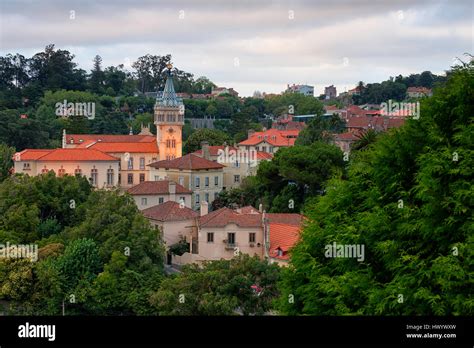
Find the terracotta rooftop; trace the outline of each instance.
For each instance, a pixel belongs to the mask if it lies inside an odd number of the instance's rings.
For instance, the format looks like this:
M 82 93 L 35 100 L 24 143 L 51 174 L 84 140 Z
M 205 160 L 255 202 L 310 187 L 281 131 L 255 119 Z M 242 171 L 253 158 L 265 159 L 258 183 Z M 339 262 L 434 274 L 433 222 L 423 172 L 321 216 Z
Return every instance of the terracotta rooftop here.
M 143 215 L 148 218 L 159 221 L 178 221 L 192 219 L 200 215 L 191 209 L 184 206 L 182 208 L 179 203 L 172 201 L 167 201 L 167 202 L 142 210 Z
M 139 184 L 128 189 L 127 192 L 132 195 L 148 195 L 165 194 L 169 194 L 169 186 L 172 181 L 168 180 L 161 180 L 157 181 L 146 181 Z M 176 187 L 176 194 L 192 194 L 192 191 L 187 189 L 179 184 L 175 183 Z
M 92 134 L 66 134 L 66 140 L 67 144 L 80 144 L 88 140 L 111 143 L 118 142 L 126 142 L 131 143 L 140 142 L 152 142 L 156 141 L 156 137 L 147 135 L 114 135 Z M 71 143 L 71 139 L 74 141 Z
M 275 223 L 292 225 L 297 226 L 301 226 L 304 218 L 304 216 L 300 214 L 294 213 L 266 213 L 266 217 L 268 220 L 269 224 Z
M 299 238 L 300 234 L 300 227 L 292 225 L 276 223 L 269 223 L 269 230 L 270 240 L 269 255 L 270 257 L 279 259 L 284 260 L 288 260 L 289 256 L 288 252 L 297 242 Z M 282 254 L 277 253 L 280 249 Z
M 98 142 L 91 144 L 80 145 L 79 148 L 86 147 L 90 149 L 95 149 L 103 152 L 112 153 L 158 153 L 159 151 L 156 141 L 152 142 Z
M 154 168 L 167 168 L 189 170 L 214 169 L 219 169 L 225 166 L 213 161 L 207 160 L 194 154 L 187 154 L 187 155 L 171 160 L 164 160 L 155 162 L 148 165 Z
M 262 227 L 262 218 L 260 213 L 256 209 L 256 213 L 250 213 L 245 211 L 251 211 L 246 207 L 242 208 L 244 212 L 239 213 L 238 211 L 234 210 L 225 207 L 209 213 L 209 214 L 199 217 L 199 223 L 201 227 L 223 227 L 229 224 L 235 224 L 241 227 Z
M 262 132 L 256 132 L 252 134 L 249 138 L 239 143 L 239 145 L 256 145 L 260 143 L 265 141 L 273 146 L 281 147 L 288 146 L 293 146 L 298 135 L 300 131 L 299 129 L 285 130 L 272 129 Z
M 344 141 L 354 141 L 359 139 L 355 134 L 348 132 L 345 133 L 337 134 L 334 135 L 334 139 L 337 141 L 337 140 Z
M 30 149 L 26 149 L 19 153 L 21 160 L 53 161 L 119 161 L 119 159 L 115 157 L 109 155 L 103 152 L 93 149 L 87 149 L 68 148 L 64 149 L 40 150 Z

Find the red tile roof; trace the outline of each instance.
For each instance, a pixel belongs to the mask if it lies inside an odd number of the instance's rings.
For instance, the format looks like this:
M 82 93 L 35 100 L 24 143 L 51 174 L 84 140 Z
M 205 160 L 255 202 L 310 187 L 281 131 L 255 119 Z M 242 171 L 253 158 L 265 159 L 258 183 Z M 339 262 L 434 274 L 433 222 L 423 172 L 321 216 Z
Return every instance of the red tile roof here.
M 263 132 L 256 132 L 250 136 L 247 140 L 240 142 L 239 145 L 256 145 L 260 143 L 265 141 L 273 146 L 282 147 L 289 146 L 293 146 L 298 135 L 300 131 L 299 129 L 286 130 L 270 129 Z
M 67 144 L 71 144 L 71 139 L 73 140 L 73 144 L 80 144 L 88 140 L 92 140 L 102 142 L 106 142 L 110 143 L 117 142 L 121 143 L 130 142 L 134 143 L 137 142 L 152 142 L 156 141 L 156 137 L 147 135 L 114 135 L 92 134 L 66 134 L 66 138 Z
M 337 141 L 354 141 L 359 139 L 355 134 L 348 132 L 345 133 L 337 134 L 334 135 L 334 139 Z
M 89 149 L 68 148 L 64 149 L 43 150 L 27 149 L 20 153 L 20 160 L 54 161 L 119 161 L 119 159 L 102 152 L 94 149 Z
M 266 219 L 267 217 L 269 223 L 275 223 L 292 225 L 297 226 L 301 226 L 302 222 L 303 222 L 304 216 L 300 214 L 294 213 L 266 213 Z
M 109 153 L 159 153 L 159 150 L 156 141 L 152 142 L 124 142 L 126 143 L 118 142 L 98 142 L 92 145 L 88 146 L 89 149 L 94 149 Z
M 139 184 L 128 189 L 127 192 L 132 195 L 147 195 L 166 194 L 170 194 L 169 190 L 170 180 L 160 180 L 158 181 L 146 181 Z M 187 189 L 179 184 L 175 183 L 176 187 L 176 194 L 192 194 L 192 191 Z
M 426 94 L 431 93 L 431 89 L 424 87 L 408 87 L 407 90 L 408 93 L 424 93 Z
M 172 160 L 164 160 L 155 162 L 148 165 L 155 168 L 167 168 L 189 170 L 214 169 L 219 169 L 225 166 L 216 162 L 208 160 L 193 154 L 189 154 Z
M 179 221 L 184 220 L 193 219 L 199 216 L 199 214 L 191 209 L 184 206 L 180 206 L 180 204 L 176 202 L 172 201 L 167 201 L 167 202 L 142 210 L 143 215 L 148 218 L 159 221 Z
M 270 239 L 269 256 L 273 258 L 284 260 L 288 260 L 289 256 L 288 252 L 297 242 L 299 238 L 300 234 L 300 227 L 292 225 L 276 223 L 269 223 L 269 233 Z M 278 254 L 278 249 L 282 250 L 282 254 L 280 257 Z
M 271 160 L 273 157 L 273 155 L 269 153 L 265 152 L 257 151 L 257 160 Z
M 238 211 L 234 210 L 225 207 L 210 213 L 199 218 L 199 223 L 201 227 L 223 227 L 229 224 L 235 224 L 241 227 L 262 227 L 262 217 L 258 210 L 254 213 L 250 213 L 248 208 L 243 211 L 248 211 L 247 213 L 243 212 L 239 213 Z
M 36 160 L 40 158 L 54 150 L 55 149 L 26 149 L 22 151 L 15 153 L 12 159 L 16 160 L 17 159 L 21 161 L 32 160 Z
M 374 117 L 366 116 L 362 116 L 358 117 L 353 117 L 349 118 L 347 124 L 347 128 L 361 128 L 365 129 L 369 128 L 369 126 L 375 129 L 381 130 L 399 127 L 404 124 L 405 120 L 404 118 L 397 117 L 393 117 L 372 116 Z

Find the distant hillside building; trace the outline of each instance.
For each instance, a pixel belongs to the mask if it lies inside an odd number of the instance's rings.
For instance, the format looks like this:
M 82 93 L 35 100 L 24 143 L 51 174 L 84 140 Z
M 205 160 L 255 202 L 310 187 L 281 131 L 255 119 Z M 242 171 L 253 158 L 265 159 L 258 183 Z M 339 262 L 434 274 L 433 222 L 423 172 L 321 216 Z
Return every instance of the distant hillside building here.
M 220 96 L 225 94 L 229 94 L 235 97 L 238 97 L 238 92 L 236 92 L 233 88 L 219 87 L 214 87 L 216 88 L 212 88 L 211 95 L 213 97 L 215 97 Z
M 243 141 L 238 144 L 238 147 L 250 151 L 258 151 L 265 152 L 270 154 L 274 154 L 279 148 L 284 147 L 288 147 L 293 146 L 300 131 L 299 129 L 285 130 L 272 129 L 267 130 L 262 132 L 256 132 L 252 130 L 248 130 L 248 139 Z
M 146 181 L 135 186 L 127 190 L 127 191 L 134 199 L 138 208 L 141 210 L 157 205 L 170 201 L 180 203 L 184 206 L 191 208 L 192 195 L 192 191 L 170 180 L 161 180 L 157 181 Z
M 424 87 L 409 87 L 407 90 L 407 97 L 410 98 L 421 98 L 427 96 L 432 96 L 432 90 L 428 88 Z
M 314 98 L 314 86 L 306 85 L 296 85 L 294 84 L 290 86 L 288 83 L 287 87 L 286 92 L 295 93 L 299 93 L 308 96 L 313 96 Z
M 325 99 L 327 100 L 336 98 L 337 94 L 336 86 L 332 85 L 331 86 L 325 87 Z

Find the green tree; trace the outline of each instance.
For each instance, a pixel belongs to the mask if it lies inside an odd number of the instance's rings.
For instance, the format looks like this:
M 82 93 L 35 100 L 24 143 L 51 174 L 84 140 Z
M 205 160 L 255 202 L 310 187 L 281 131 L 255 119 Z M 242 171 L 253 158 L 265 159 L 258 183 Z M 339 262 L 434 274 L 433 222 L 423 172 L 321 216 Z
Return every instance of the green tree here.
M 0 183 L 4 180 L 10 175 L 10 171 L 13 166 L 13 163 L 12 158 L 15 152 L 15 148 L 7 146 L 6 144 L 0 143 Z
M 269 264 L 266 260 L 261 260 L 256 256 L 252 257 L 242 254 L 230 260 L 211 261 L 203 263 L 203 267 L 193 264 L 184 266 L 181 274 L 165 279 L 158 290 L 150 298 L 151 305 L 158 315 L 231 315 L 241 312 L 245 315 L 262 315 L 272 308 L 272 302 L 277 295 L 276 283 L 279 278 L 279 267 L 275 264 Z
M 226 140 L 229 144 L 231 142 L 231 138 L 225 133 L 221 131 L 203 128 L 195 131 L 189 136 L 183 149 L 184 153 L 191 153 L 197 150 L 201 149 L 201 142 L 206 141 L 212 146 L 217 145 L 222 145 Z
M 454 70 L 445 87 L 435 90 L 434 96 L 422 102 L 420 119 L 407 121 L 404 126 L 380 137 L 371 148 L 354 153 L 345 180 L 337 178 L 328 182 L 326 195 L 307 204 L 306 213 L 309 222 L 303 231 L 301 241 L 293 248 L 290 267 L 284 271 L 280 287 L 282 294 L 278 307 L 286 314 L 331 315 L 472 315 L 474 311 L 472 276 L 474 235 L 472 231 L 474 157 L 472 116 L 474 112 L 474 65 L 472 61 Z M 361 245 L 365 250 L 362 263 L 354 258 L 327 258 L 326 247 L 335 243 L 342 245 Z M 295 303 L 288 304 L 288 294 L 294 294 Z

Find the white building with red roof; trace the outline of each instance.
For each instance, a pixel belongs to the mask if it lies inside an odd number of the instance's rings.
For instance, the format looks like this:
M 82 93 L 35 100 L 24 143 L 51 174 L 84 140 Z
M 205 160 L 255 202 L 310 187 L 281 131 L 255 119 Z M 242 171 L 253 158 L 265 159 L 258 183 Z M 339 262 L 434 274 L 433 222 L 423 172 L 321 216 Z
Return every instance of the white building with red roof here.
M 199 209 L 201 201 L 212 203 L 223 187 L 223 171 L 224 165 L 206 159 L 192 154 L 189 154 L 175 159 L 169 160 L 158 161 L 148 165 L 150 176 L 154 181 L 161 180 L 172 180 L 185 188 L 193 192 L 191 203 L 192 209 Z
M 198 156 L 218 163 L 223 165 L 223 189 L 227 190 L 239 187 L 245 177 L 255 175 L 261 161 L 271 160 L 274 156 L 270 153 L 259 151 L 246 151 L 239 147 L 225 145 L 215 146 L 211 146 L 206 142 L 202 142 L 200 147 L 202 148 L 192 153 Z
M 179 203 L 191 209 L 192 199 L 192 191 L 170 180 L 160 180 L 158 181 L 146 181 L 130 188 L 127 191 L 134 199 L 137 205 L 140 210 L 146 209 L 156 205 L 162 204 L 166 202 L 171 201 Z
M 265 152 L 270 154 L 274 154 L 280 148 L 293 146 L 299 134 L 300 130 L 298 129 L 284 130 L 280 130 L 272 128 L 268 130 L 260 132 L 256 132 L 252 130 L 249 130 L 248 135 L 248 139 L 243 141 L 238 144 L 239 148 L 249 151 Z
M 102 187 L 102 178 L 96 179 L 98 175 L 95 171 L 104 168 L 93 168 L 83 163 L 88 162 L 97 162 L 99 157 L 103 163 L 109 161 L 113 158 L 114 166 L 109 165 L 106 183 L 113 182 L 113 186 L 119 186 L 125 189 L 146 181 L 150 181 L 149 171 L 147 165 L 160 160 L 169 160 L 181 157 L 182 151 L 182 127 L 184 123 L 184 106 L 182 99 L 178 97 L 174 89 L 171 70 L 169 66 L 168 76 L 163 91 L 157 94 L 154 110 L 154 123 L 157 129 L 157 136 L 152 135 L 148 127 L 142 127 L 141 133 L 137 135 L 67 134 L 63 130 L 62 149 L 58 149 L 46 157 L 41 158 L 40 162 L 43 167 L 40 172 L 44 172 L 44 166 L 48 164 L 50 168 L 63 174 L 73 175 L 79 173 L 86 175 L 95 186 Z M 15 164 L 15 169 L 35 175 L 35 171 L 26 169 L 28 166 L 36 168 L 36 163 L 31 162 Z M 16 154 L 13 159 L 18 158 L 26 153 L 22 152 Z M 33 150 L 28 148 L 26 151 L 31 154 Z M 44 163 L 47 158 L 49 163 Z M 118 168 L 113 167 L 117 165 L 118 160 Z
M 14 173 L 20 173 L 27 174 L 31 176 L 35 176 L 53 171 L 57 176 L 72 175 L 80 175 L 88 177 L 93 186 L 101 188 L 110 188 L 118 185 L 120 159 L 111 155 L 94 149 L 81 148 L 75 149 L 27 149 L 17 153 L 13 156 L 14 164 Z

